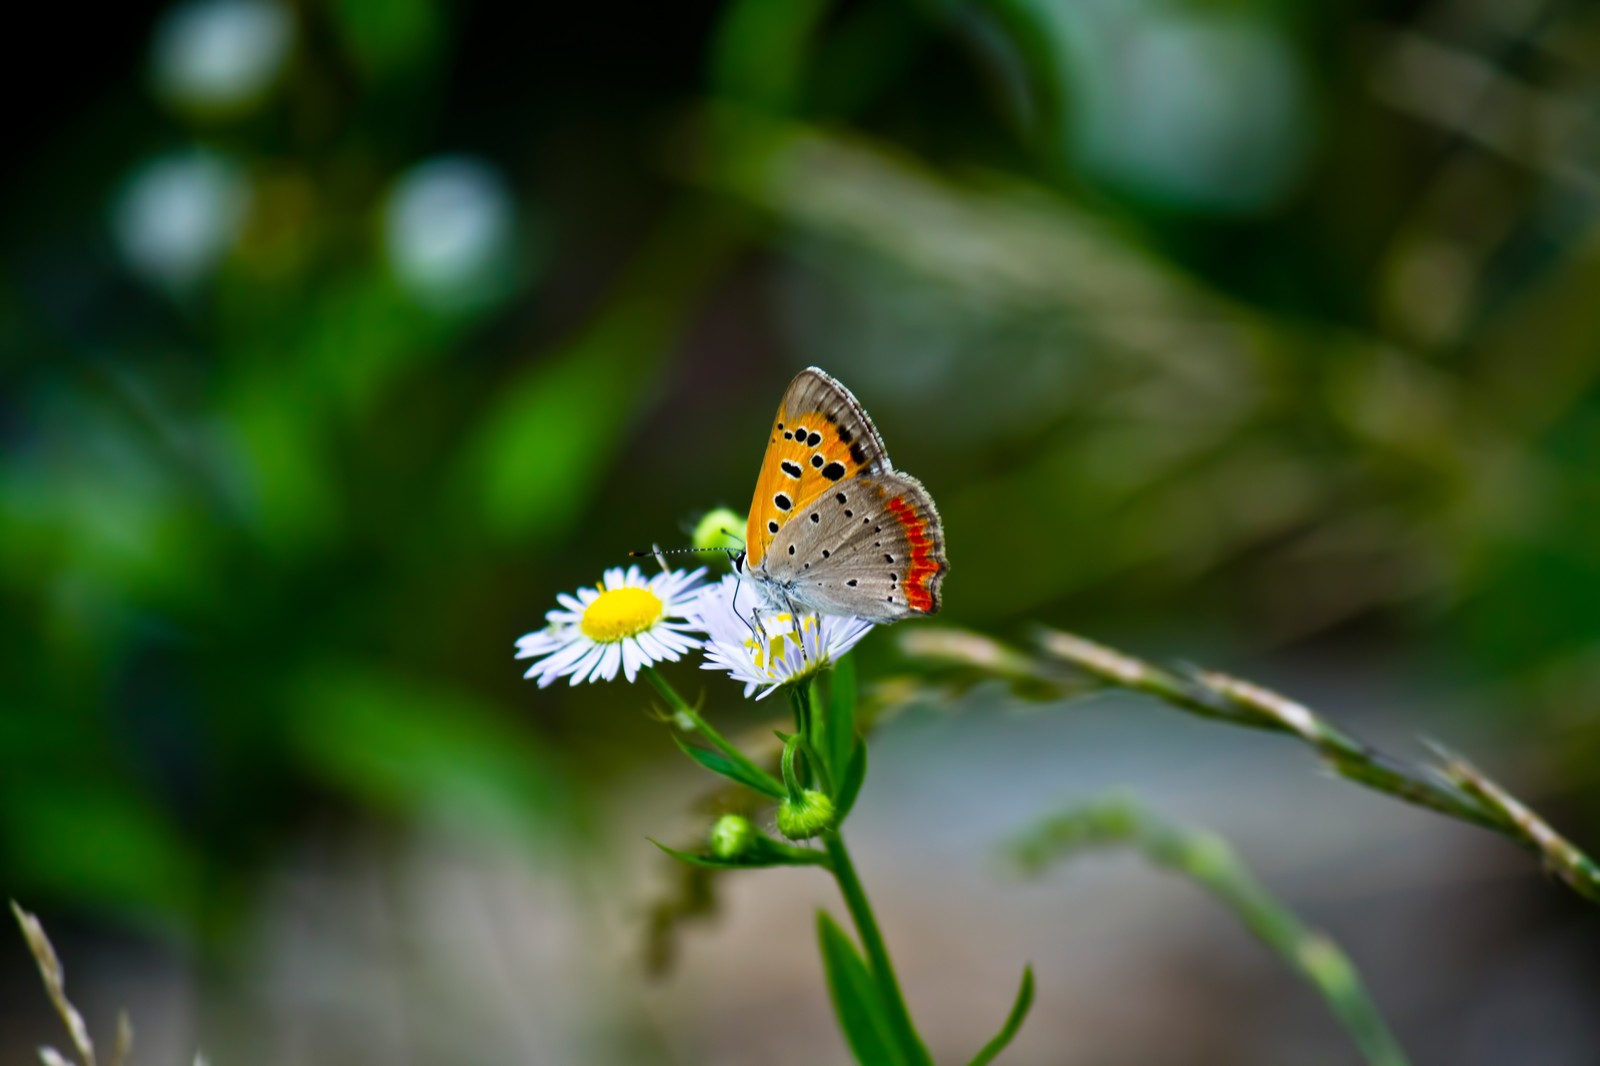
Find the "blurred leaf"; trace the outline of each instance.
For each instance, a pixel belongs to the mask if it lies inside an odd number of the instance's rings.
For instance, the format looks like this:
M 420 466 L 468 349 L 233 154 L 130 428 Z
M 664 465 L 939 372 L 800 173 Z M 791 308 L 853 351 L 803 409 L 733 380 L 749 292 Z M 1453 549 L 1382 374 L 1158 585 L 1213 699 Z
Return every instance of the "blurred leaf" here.
M 968 1066 L 988 1066 L 1009 1044 L 1020 1028 L 1032 1004 L 1034 997 L 1034 978 L 1032 969 L 1029 965 L 1025 970 L 1016 1000 L 1001 1030 L 979 1053 Z
M 736 230 L 720 214 L 687 208 L 665 220 L 636 259 L 607 306 L 574 339 L 521 374 L 491 406 L 467 447 L 459 479 L 469 502 L 490 533 L 507 541 L 547 540 L 566 532 L 582 513 L 637 414 L 649 400 L 656 370 L 695 307 L 701 289 L 713 278 L 733 246 Z
M 361 268 L 329 283 L 309 300 L 300 323 L 297 357 L 307 390 L 356 414 L 364 413 L 402 375 L 432 357 L 442 356 L 453 333 L 434 315 L 425 314 L 415 301 L 404 297 L 379 263 L 367 262 Z
M 857 1062 L 865 1066 L 890 1066 L 904 1062 L 894 1043 L 894 1028 L 890 1022 L 868 967 L 847 936 L 827 913 L 819 910 L 817 920 L 819 945 L 837 1021 Z
M 1357 971 L 1339 947 L 1325 935 L 1306 926 L 1265 890 L 1224 839 L 1215 834 L 1173 827 L 1148 814 L 1134 800 L 1114 794 L 1081 805 L 1035 824 L 1011 845 L 1012 856 L 1024 872 L 1037 875 L 1055 863 L 1093 847 L 1130 846 L 1150 860 L 1194 881 L 1230 910 L 1254 934 L 1317 990 L 1368 1062 L 1376 1066 L 1407 1066 L 1408 1058 L 1369 995 Z
M 448 25 L 443 8 L 432 0 L 330 0 L 329 9 L 347 46 L 369 78 L 375 81 L 396 81 L 436 62 L 448 40 Z
M 18 886 L 29 887 L 29 894 L 45 894 L 114 909 L 149 908 L 169 915 L 186 913 L 197 901 L 200 866 L 188 844 L 175 833 L 167 819 L 135 791 L 110 779 L 111 769 L 102 765 L 92 774 L 57 764 L 60 772 L 47 779 L 12 771 L 0 791 L 0 838 L 5 839 L 12 863 L 10 875 Z
M 814 33 L 830 5 L 828 0 L 793 0 L 787 3 L 772 3 L 767 0 L 735 0 L 725 6 L 711 52 L 712 83 L 717 93 L 744 103 L 782 112 L 793 109 L 798 104 L 802 87 L 805 56 Z
M 341 520 L 340 494 L 334 478 L 320 405 L 310 399 L 282 367 L 257 370 L 233 382 L 231 393 L 223 400 L 226 424 L 233 437 L 248 521 L 273 553 L 291 557 L 303 555 L 336 537 Z
M 378 805 L 404 812 L 443 808 L 463 814 L 468 822 L 496 821 L 522 839 L 549 827 L 566 791 L 555 769 L 526 732 L 511 727 L 506 713 L 469 693 L 437 682 L 410 680 L 389 671 L 335 665 L 306 672 L 293 700 L 293 734 L 305 760 L 328 780 Z

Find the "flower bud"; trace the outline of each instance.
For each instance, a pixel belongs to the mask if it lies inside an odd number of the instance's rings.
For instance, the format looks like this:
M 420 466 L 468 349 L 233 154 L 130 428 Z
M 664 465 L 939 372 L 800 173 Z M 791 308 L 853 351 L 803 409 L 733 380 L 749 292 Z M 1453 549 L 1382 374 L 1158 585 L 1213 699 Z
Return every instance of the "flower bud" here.
M 702 517 L 693 531 L 691 543 L 694 548 L 704 550 L 716 550 L 729 549 L 737 551 L 743 547 L 742 533 L 746 525 L 746 519 L 727 507 L 712 509 Z
M 710 838 L 712 854 L 720 859 L 731 860 L 745 857 L 759 840 L 759 833 L 749 819 L 737 814 L 725 814 L 712 827 Z
M 835 817 L 835 807 L 830 798 L 819 791 L 807 789 L 797 799 L 785 799 L 779 806 L 776 819 L 778 829 L 786 837 L 792 840 L 802 840 L 814 837 L 833 826 Z

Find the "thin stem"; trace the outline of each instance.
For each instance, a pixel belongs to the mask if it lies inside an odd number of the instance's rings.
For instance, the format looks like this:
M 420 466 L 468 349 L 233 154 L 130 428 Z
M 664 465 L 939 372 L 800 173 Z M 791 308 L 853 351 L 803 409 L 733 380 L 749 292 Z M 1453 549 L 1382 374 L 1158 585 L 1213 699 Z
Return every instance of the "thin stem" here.
M 1334 772 L 1349 780 L 1400 799 L 1503 834 L 1538 855 L 1568 886 L 1591 902 L 1600 903 L 1600 865 L 1553 830 L 1533 812 L 1460 758 L 1446 755 L 1442 767 L 1414 764 L 1382 753 L 1341 730 L 1304 705 L 1254 683 L 1211 671 L 1198 671 L 1186 677 L 1069 633 L 1046 632 L 1040 640 L 1046 651 L 1108 685 L 1150 694 L 1183 709 L 1293 736 L 1315 749 Z
M 652 666 L 645 665 L 641 672 L 677 715 L 681 715 L 690 722 L 694 730 L 705 737 L 718 751 L 756 777 L 770 780 L 775 787 L 781 787 L 780 783 L 766 770 L 757 764 L 725 738 L 706 721 L 693 706 L 687 703 Z
M 1542 858 L 1546 866 L 1583 898 L 1600 905 L 1600 863 L 1572 844 L 1516 798 L 1459 757 L 1441 751 L 1439 764 L 1406 761 L 1383 753 L 1333 725 L 1306 706 L 1256 684 L 1211 671 L 1169 670 L 1067 632 L 1045 631 L 1039 641 L 1050 660 L 1035 659 L 982 635 L 956 630 L 922 630 L 901 639 L 909 654 L 1004 678 L 1031 691 L 1057 694 L 1081 690 L 1083 678 L 1104 686 L 1146 693 L 1189 713 L 1243 727 L 1289 734 L 1317 751 L 1331 771 L 1348 780 L 1442 814 L 1502 834 Z M 1067 664 L 1076 676 L 1064 676 L 1059 664 Z
M 803 787 L 795 771 L 794 762 L 795 753 L 802 742 L 802 738 L 798 733 L 789 737 L 784 746 L 780 762 L 783 781 L 788 794 L 788 803 L 799 804 L 802 800 Z
M 903 1050 L 908 1066 L 933 1066 L 931 1057 L 917 1034 L 894 971 L 892 963 L 871 907 L 841 835 L 834 829 L 821 835 L 830 859 L 832 871 L 856 928 L 890 1020 L 894 1027 L 896 1040 Z

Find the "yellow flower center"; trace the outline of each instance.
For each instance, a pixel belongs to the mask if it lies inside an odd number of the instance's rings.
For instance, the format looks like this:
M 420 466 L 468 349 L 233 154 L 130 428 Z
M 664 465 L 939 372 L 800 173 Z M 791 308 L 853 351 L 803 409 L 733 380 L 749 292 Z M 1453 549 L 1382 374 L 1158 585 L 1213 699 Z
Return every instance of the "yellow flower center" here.
M 598 643 L 613 643 L 648 630 L 663 616 L 663 605 L 660 599 L 648 589 L 633 587 L 603 590 L 600 596 L 586 608 L 580 624 L 583 633 Z

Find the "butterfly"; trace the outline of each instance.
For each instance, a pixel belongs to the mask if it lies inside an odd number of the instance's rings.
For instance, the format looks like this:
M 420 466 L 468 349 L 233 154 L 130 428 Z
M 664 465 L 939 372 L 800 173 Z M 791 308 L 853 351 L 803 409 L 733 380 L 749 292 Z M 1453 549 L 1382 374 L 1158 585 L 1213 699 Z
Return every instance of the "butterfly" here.
M 768 605 L 797 615 L 801 609 L 886 623 L 938 612 L 942 581 L 948 569 L 942 525 L 933 500 L 919 481 L 892 468 L 882 439 L 859 401 L 842 383 L 813 366 L 796 376 L 784 393 L 769 438 L 748 516 L 745 551 L 734 559 L 736 572 L 752 582 Z

